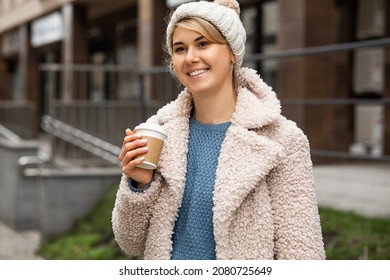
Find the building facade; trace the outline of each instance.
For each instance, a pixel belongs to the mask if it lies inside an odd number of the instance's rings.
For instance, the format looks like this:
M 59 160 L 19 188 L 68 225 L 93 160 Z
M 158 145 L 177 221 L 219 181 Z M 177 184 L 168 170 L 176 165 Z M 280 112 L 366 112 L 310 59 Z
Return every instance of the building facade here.
M 390 105 L 385 102 L 390 96 L 389 72 L 390 54 L 386 46 L 350 49 L 346 51 L 318 53 L 314 55 L 301 55 L 262 59 L 256 58 L 255 54 L 270 53 L 360 42 L 382 39 L 389 36 L 390 8 L 386 0 L 239 0 L 241 7 L 241 16 L 248 33 L 246 66 L 256 68 L 266 82 L 273 87 L 282 101 L 284 114 L 298 123 L 308 136 L 313 150 L 367 153 L 377 156 L 390 155 Z M 130 101 L 137 97 L 140 90 L 144 85 L 139 83 L 138 76 L 129 75 L 139 70 L 162 66 L 164 56 L 161 46 L 164 37 L 165 21 L 170 9 L 184 1 L 160 0 L 0 0 L 0 107 L 3 112 L 0 116 L 0 120 L 16 128 L 22 125 L 30 127 L 32 137 L 41 131 L 39 126 L 41 115 L 50 114 L 51 100 L 59 100 L 64 104 L 77 100 L 100 102 L 107 100 Z M 146 83 L 148 99 L 160 98 L 153 92 L 159 87 L 154 79 L 150 77 Z M 20 117 L 20 111 L 32 113 L 28 121 Z M 41 68 L 47 64 L 60 65 L 58 69 Z M 97 65 L 112 66 L 112 71 L 105 68 L 92 68 Z M 342 106 L 337 100 L 349 101 Z M 376 104 L 364 104 L 368 99 Z M 319 101 L 310 104 L 306 100 Z M 83 70 L 82 65 L 91 66 Z M 319 157 L 318 162 L 324 161 Z

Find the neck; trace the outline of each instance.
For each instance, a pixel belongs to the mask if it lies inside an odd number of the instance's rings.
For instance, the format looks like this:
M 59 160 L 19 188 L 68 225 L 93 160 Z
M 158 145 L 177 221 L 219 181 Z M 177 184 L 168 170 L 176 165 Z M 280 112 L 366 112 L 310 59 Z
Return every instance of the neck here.
M 234 91 L 232 89 L 231 92 L 227 92 L 219 94 L 213 94 L 205 96 L 193 96 L 194 100 L 194 115 L 196 120 L 203 123 L 210 124 L 217 124 L 226 122 L 231 120 L 232 114 L 234 113 L 235 109 L 236 100 Z

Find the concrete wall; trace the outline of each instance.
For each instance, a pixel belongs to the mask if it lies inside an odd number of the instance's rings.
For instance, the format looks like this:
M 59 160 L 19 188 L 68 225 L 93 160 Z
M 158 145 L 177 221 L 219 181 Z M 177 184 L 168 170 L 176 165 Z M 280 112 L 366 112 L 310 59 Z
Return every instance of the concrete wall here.
M 43 238 L 52 237 L 63 234 L 70 230 L 76 222 L 85 216 L 108 189 L 115 185 L 119 185 L 121 171 L 119 167 L 109 168 L 58 168 L 41 166 L 20 170 L 18 160 L 24 156 L 36 156 L 39 144 L 31 142 L 12 143 L 0 139 L 0 220 L 17 230 L 34 229 L 41 231 Z
M 39 227 L 38 208 L 37 200 L 38 194 L 35 178 L 28 178 L 21 175 L 18 164 L 18 159 L 23 156 L 31 156 L 37 154 L 38 146 L 37 142 L 27 142 L 15 143 L 1 139 L 0 142 L 0 220 L 4 222 L 15 229 L 34 229 Z
M 43 237 L 51 237 L 63 234 L 70 230 L 74 225 L 78 221 L 85 216 L 108 189 L 114 185 L 119 185 L 120 175 L 120 168 L 89 168 L 87 169 L 62 170 L 48 169 L 41 169 L 37 177 L 37 182 L 39 193 L 41 224 L 41 230 Z

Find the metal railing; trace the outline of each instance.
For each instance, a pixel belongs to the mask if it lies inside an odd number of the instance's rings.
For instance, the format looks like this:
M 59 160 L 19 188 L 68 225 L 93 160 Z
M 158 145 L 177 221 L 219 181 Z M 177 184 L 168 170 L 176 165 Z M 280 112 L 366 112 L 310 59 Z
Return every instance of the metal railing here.
M 118 147 L 100 139 L 94 136 L 53 118 L 45 114 L 42 119 L 42 128 L 47 132 L 69 143 L 93 154 L 115 165 L 119 164 L 118 160 L 118 156 L 121 149 Z
M 276 51 L 268 53 L 261 53 L 249 55 L 245 56 L 244 61 L 258 61 L 272 59 L 282 59 L 315 55 L 330 53 L 342 52 L 351 51 L 357 49 L 371 47 L 379 47 L 386 46 L 390 45 L 390 38 L 382 38 L 378 39 L 360 41 L 320 46 L 303 48 L 287 50 Z
M 284 59 L 302 57 L 326 54 L 352 51 L 363 48 L 376 47 L 386 47 L 390 45 L 390 38 L 382 38 L 377 39 L 328 45 L 287 50 L 276 51 L 271 53 L 262 53 L 250 55 L 245 57 L 244 61 L 263 61 L 273 59 Z M 337 98 L 315 99 L 281 99 L 282 106 L 343 106 L 366 105 L 381 105 L 390 104 L 390 98 L 384 97 L 371 99 L 365 98 Z M 390 156 L 386 155 L 376 155 L 354 154 L 350 152 L 326 150 L 315 149 L 311 149 L 311 155 L 326 158 L 334 158 L 350 160 L 381 161 L 390 162 Z
M 4 126 L 0 124 L 0 135 L 2 136 L 6 139 L 13 142 L 20 142 L 21 140 L 21 138 L 16 134 L 15 133 Z
M 106 91 L 113 95 L 110 99 L 100 100 L 75 99 L 71 100 L 66 100 L 57 99 L 58 94 L 55 90 L 56 86 L 53 86 L 57 75 L 48 75 L 51 81 L 52 86 L 46 88 L 50 90 L 46 94 L 49 98 L 49 108 L 46 110 L 50 117 L 76 129 L 82 131 L 113 145 L 117 147 L 122 145 L 125 128 L 131 128 L 132 129 L 141 122 L 145 121 L 147 117 L 153 114 L 162 106 L 173 99 L 177 93 L 178 83 L 166 69 L 165 67 L 155 67 L 145 70 L 138 70 L 133 67 L 117 65 L 91 65 L 75 64 L 71 65 L 55 64 L 40 64 L 40 70 L 51 74 L 56 72 L 71 71 L 77 74 L 79 80 L 87 80 L 91 78 L 96 71 L 99 72 L 109 73 L 109 78 L 116 81 L 120 77 L 126 76 L 133 81 L 137 81 L 137 86 L 132 88 L 132 92 L 125 92 L 126 96 L 123 98 L 117 97 L 124 92 L 118 94 L 120 88 L 114 84 L 108 84 Z M 55 152 L 57 156 L 64 158 L 71 157 L 87 162 L 88 155 L 75 151 L 68 145 L 78 141 L 74 139 L 67 139 L 57 135 L 54 141 L 57 148 Z M 84 145 L 75 146 L 87 151 L 89 149 Z M 116 158 L 107 159 L 113 163 L 118 161 L 116 154 Z M 57 129 L 64 128 L 64 125 L 56 128 Z M 98 157 L 100 153 L 92 153 Z
M 103 71 L 109 73 L 120 73 L 135 77 L 138 82 L 138 92 L 135 94 L 132 102 L 125 100 L 106 100 L 103 102 L 84 101 L 66 102 L 56 101 L 51 104 L 55 107 L 53 117 L 76 128 L 85 131 L 110 143 L 116 146 L 121 144 L 119 139 L 123 138 L 123 132 L 125 128 L 132 127 L 136 124 L 143 121 L 149 116 L 156 112 L 157 109 L 169 101 L 174 99 L 179 90 L 178 82 L 172 78 L 165 67 L 160 66 L 137 70 L 132 67 L 116 65 L 85 65 L 77 64 L 71 65 L 49 64 L 42 64 L 39 68 L 43 71 L 55 72 L 68 71 L 78 72 L 83 75 L 97 71 Z M 353 51 L 360 48 L 375 47 L 385 47 L 390 45 L 390 38 L 378 39 L 332 45 L 280 51 L 249 55 L 244 58 L 244 62 L 254 62 L 274 59 L 278 60 L 287 58 L 302 57 L 322 54 Z M 282 106 L 351 106 L 365 104 L 375 105 L 376 104 L 390 104 L 390 98 L 383 97 L 375 99 L 345 98 L 307 99 L 281 99 Z M 119 134 L 119 138 L 114 139 L 100 135 L 97 128 L 89 128 L 83 127 L 83 118 L 72 120 L 69 116 L 74 116 L 86 114 L 89 109 L 95 107 L 97 111 L 102 112 L 110 108 L 114 111 L 122 112 L 114 116 L 106 113 L 105 117 L 112 119 L 104 125 L 111 127 L 120 122 L 119 128 L 107 133 Z M 378 156 L 369 156 L 353 154 L 349 152 L 324 150 L 318 150 L 314 149 L 310 152 L 316 156 L 333 158 L 370 160 L 381 161 L 390 161 L 390 157 L 386 155 Z M 121 109 L 132 111 L 133 115 L 126 117 Z M 121 124 L 121 117 L 123 119 L 130 118 L 124 122 L 131 125 Z M 168 77 L 169 83 L 162 82 L 161 82 Z M 95 113 L 94 116 L 98 117 L 100 113 Z M 155 82 L 160 78 L 160 82 Z M 78 112 L 73 114 L 70 112 Z

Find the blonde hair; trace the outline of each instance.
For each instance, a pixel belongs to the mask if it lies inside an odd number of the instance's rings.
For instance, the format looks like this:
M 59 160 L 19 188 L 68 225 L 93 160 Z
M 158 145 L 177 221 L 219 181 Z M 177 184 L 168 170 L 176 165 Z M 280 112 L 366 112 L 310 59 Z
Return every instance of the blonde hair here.
M 207 21 L 201 18 L 197 17 L 188 17 L 182 19 L 175 24 L 174 28 L 180 27 L 194 31 L 199 33 L 212 43 L 221 44 L 226 44 L 229 48 L 230 52 L 233 53 L 229 44 L 226 39 L 221 33 L 214 25 Z M 173 68 L 172 61 L 172 56 L 169 54 L 167 46 L 165 46 L 165 52 L 167 55 L 166 63 L 171 73 L 176 76 Z M 233 71 L 233 85 L 236 86 L 235 71 Z M 173 41 L 169 42 L 171 48 L 172 48 Z
M 180 27 L 191 30 L 197 32 L 201 34 L 208 40 L 213 43 L 222 44 L 228 44 L 227 40 L 225 38 L 214 25 L 207 21 L 203 19 L 196 17 L 192 17 L 194 18 L 184 18 L 178 22 L 175 26 L 176 27 Z

